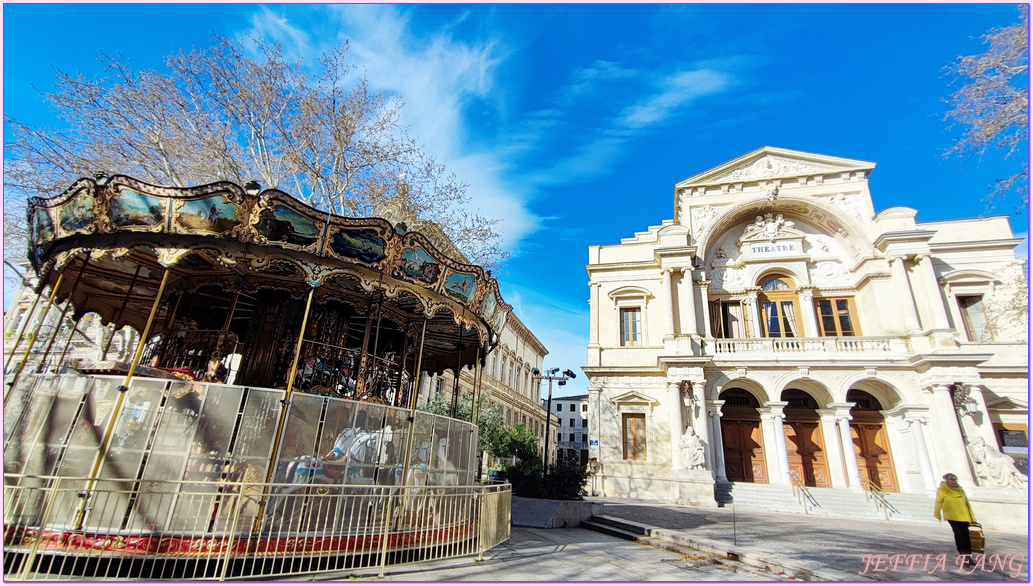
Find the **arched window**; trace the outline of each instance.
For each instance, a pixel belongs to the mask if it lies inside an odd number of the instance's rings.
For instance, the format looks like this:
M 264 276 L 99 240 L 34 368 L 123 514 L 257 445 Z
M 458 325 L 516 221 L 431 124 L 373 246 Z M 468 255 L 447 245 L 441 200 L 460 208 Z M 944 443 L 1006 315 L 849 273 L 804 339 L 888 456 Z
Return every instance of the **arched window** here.
M 797 297 L 794 291 L 795 285 L 791 279 L 782 275 L 772 275 L 765 278 L 760 285 L 762 292 L 758 298 L 764 332 L 765 337 L 798 337 L 800 331 L 797 319 L 799 313 Z

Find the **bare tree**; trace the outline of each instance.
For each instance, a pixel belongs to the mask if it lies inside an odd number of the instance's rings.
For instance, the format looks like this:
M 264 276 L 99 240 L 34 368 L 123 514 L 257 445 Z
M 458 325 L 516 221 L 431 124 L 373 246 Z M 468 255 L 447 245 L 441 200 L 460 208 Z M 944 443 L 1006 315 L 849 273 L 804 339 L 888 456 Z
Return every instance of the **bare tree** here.
M 402 101 L 370 90 L 367 81 L 346 58 L 347 44 L 323 55 L 313 67 L 286 61 L 278 45 L 254 40 L 253 52 L 237 41 L 213 35 L 212 46 L 169 54 L 161 71 L 136 70 L 123 58 L 100 55 L 107 77 L 93 78 L 58 72 L 55 90 L 44 96 L 58 123 L 54 128 L 34 128 L 5 115 L 5 225 L 14 232 L 5 235 L 5 258 L 13 244 L 15 256 L 25 257 L 24 203 L 27 196 L 56 196 L 78 178 L 100 172 L 127 174 L 160 185 L 188 186 L 227 179 L 241 184 L 253 179 L 308 200 L 312 205 L 341 215 L 383 217 L 395 222 L 441 226 L 427 234 L 447 252 L 461 251 L 468 261 L 494 268 L 509 255 L 500 245 L 500 220 L 470 212 L 467 188 L 443 163 L 426 154 L 420 144 L 397 121 Z
M 970 79 L 945 100 L 952 108 L 944 118 L 965 127 L 961 138 L 947 151 L 948 155 L 975 155 L 982 158 L 988 151 L 1003 151 L 1003 160 L 1011 159 L 1017 152 L 1021 156 L 1028 153 L 1029 107 L 1028 71 L 1028 28 L 1029 6 L 1024 4 L 1019 6 L 1020 21 L 1008 27 L 992 29 L 982 37 L 989 48 L 984 54 L 957 57 L 957 61 L 945 70 L 956 78 L 952 86 L 966 78 Z M 1013 191 L 1020 197 L 1019 211 L 1028 210 L 1029 186 L 1029 166 L 1028 158 L 1021 163 L 1021 170 L 1009 177 L 996 180 L 986 200 L 989 211 Z

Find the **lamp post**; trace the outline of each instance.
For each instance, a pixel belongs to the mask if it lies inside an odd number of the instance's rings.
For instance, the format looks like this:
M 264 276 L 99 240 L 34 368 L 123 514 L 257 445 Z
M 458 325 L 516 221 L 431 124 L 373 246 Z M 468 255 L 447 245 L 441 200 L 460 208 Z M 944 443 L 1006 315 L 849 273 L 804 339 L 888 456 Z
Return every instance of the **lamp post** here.
M 552 384 L 554 380 L 559 381 L 558 386 L 564 386 L 567 380 L 576 378 L 576 374 L 568 369 L 562 372 L 562 376 L 558 376 L 559 368 L 554 367 L 549 369 L 543 374 L 536 368 L 532 368 L 532 378 L 539 381 L 544 380 L 549 380 L 546 410 L 546 419 L 545 442 L 543 457 L 544 466 L 543 473 L 543 484 L 546 478 L 548 467 L 548 450 L 550 434 L 552 390 Z

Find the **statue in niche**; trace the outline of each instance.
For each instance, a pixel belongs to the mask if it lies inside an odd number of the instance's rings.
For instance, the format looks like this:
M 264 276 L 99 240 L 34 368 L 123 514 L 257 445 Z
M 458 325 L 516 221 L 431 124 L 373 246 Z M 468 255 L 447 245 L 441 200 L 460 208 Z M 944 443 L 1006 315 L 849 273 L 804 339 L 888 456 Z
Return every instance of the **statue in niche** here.
M 682 468 L 691 470 L 702 469 L 705 467 L 704 447 L 702 442 L 696 434 L 693 428 L 689 427 L 683 435 L 679 443 L 680 453 L 680 463 Z
M 1016 467 L 1012 458 L 1002 453 L 992 446 L 988 445 L 982 437 L 978 437 L 966 447 L 972 461 L 978 478 L 984 485 L 1014 488 L 1028 490 L 1028 478 L 1021 474 Z
M 716 254 L 716 258 L 721 259 L 725 259 L 727 258 L 727 254 L 723 245 L 718 249 L 718 250 Z

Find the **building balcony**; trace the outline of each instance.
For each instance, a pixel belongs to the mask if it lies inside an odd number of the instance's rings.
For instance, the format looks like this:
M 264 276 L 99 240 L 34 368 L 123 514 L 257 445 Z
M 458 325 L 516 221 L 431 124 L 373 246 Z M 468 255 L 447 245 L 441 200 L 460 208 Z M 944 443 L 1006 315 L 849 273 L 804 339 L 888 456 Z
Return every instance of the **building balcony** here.
M 827 337 L 805 338 L 743 338 L 715 339 L 713 353 L 716 358 L 727 358 L 745 355 L 824 354 L 855 354 L 859 355 L 884 354 L 908 354 L 913 352 L 907 337 L 883 336 L 881 337 Z

